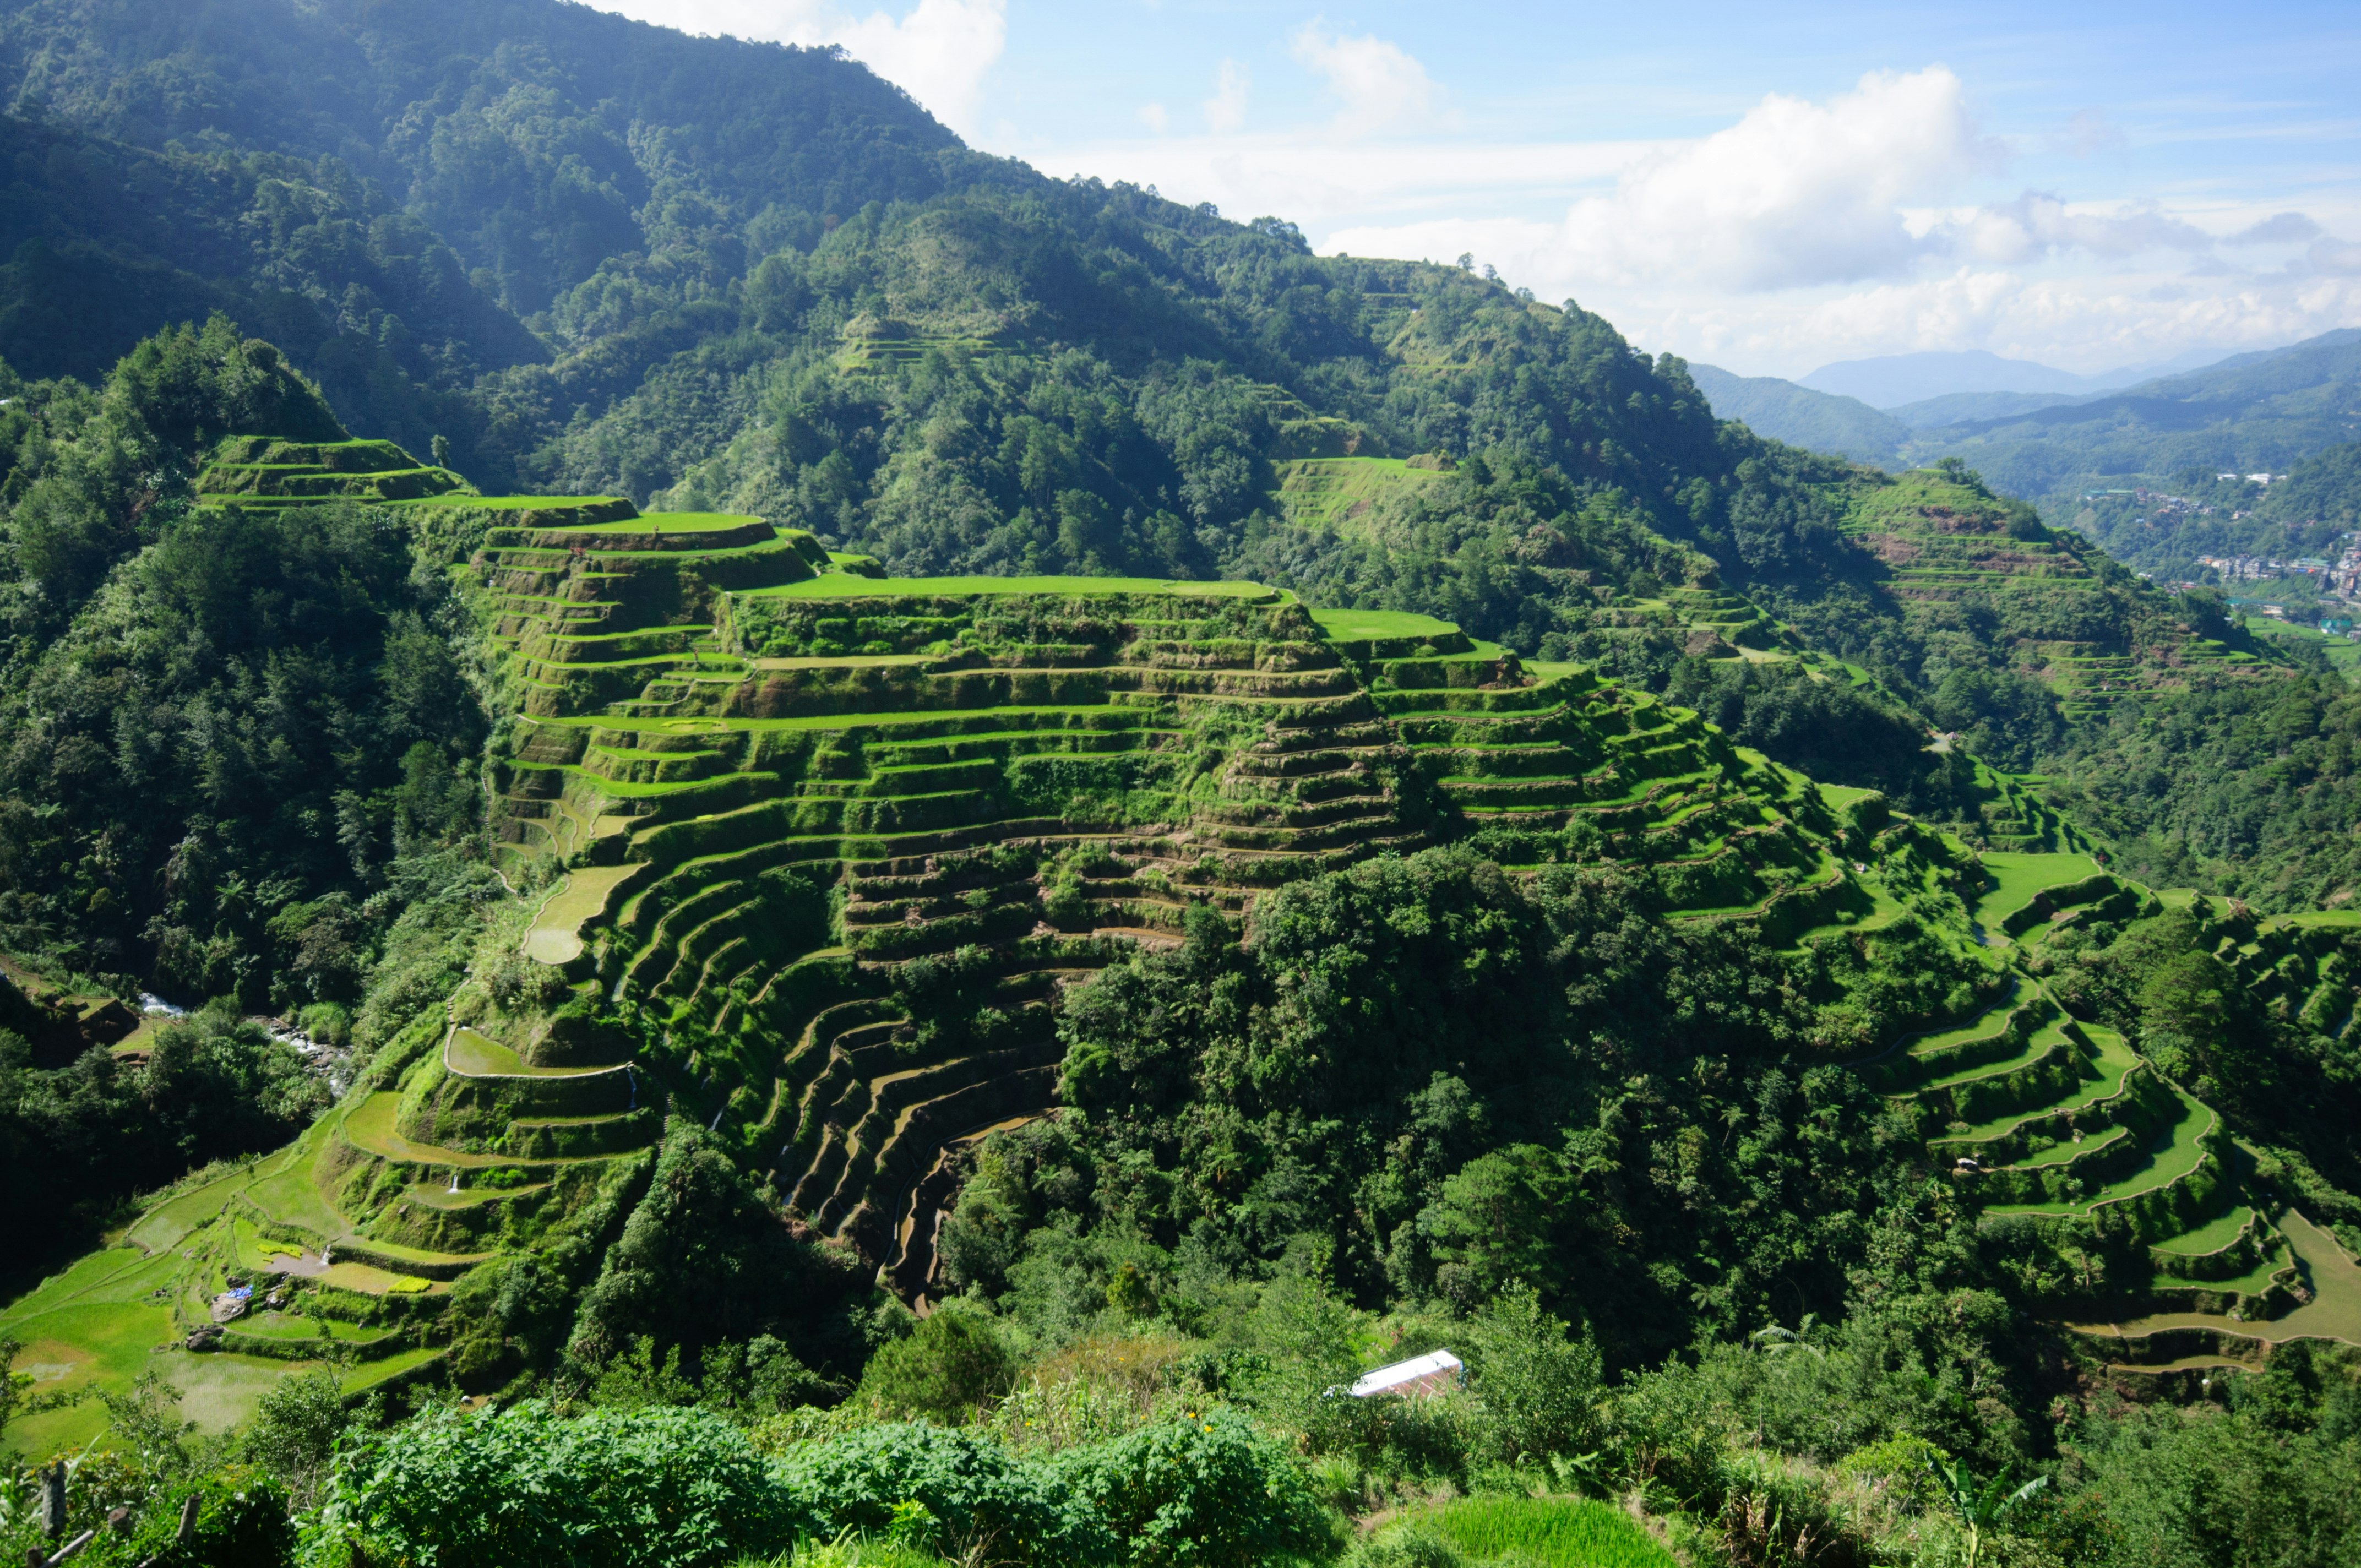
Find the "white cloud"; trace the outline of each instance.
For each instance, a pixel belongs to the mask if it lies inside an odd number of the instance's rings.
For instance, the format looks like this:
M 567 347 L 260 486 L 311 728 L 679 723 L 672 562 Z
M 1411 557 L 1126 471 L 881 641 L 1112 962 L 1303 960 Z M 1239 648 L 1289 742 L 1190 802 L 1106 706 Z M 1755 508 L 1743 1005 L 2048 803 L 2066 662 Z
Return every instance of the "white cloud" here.
M 1161 103 L 1150 102 L 1141 105 L 1137 112 L 1139 119 L 1152 131 L 1160 134 L 1168 129 L 1170 117 L 1165 106 Z
M 1368 35 L 1356 38 L 1323 33 L 1317 19 L 1301 27 L 1292 37 L 1291 50 L 1295 60 L 1324 79 L 1331 93 L 1341 102 L 1334 128 L 1340 134 L 1354 137 L 1433 119 L 1440 94 L 1421 62 L 1393 43 Z
M 822 0 L 592 0 L 598 8 L 691 32 L 805 45 L 839 44 L 885 79 L 902 87 L 939 119 L 963 135 L 972 136 L 980 122 L 984 77 L 1005 50 L 1007 0 L 919 0 L 899 17 L 881 9 L 857 17 Z
M 1249 79 L 1246 68 L 1236 60 L 1225 58 L 1219 63 L 1214 93 L 1203 103 L 1202 108 L 1207 126 L 1215 134 L 1224 134 L 1235 131 L 1242 126 L 1246 117 Z
M 1918 258 L 1923 246 L 1903 222 L 1902 207 L 1944 194 L 1996 159 L 1996 149 L 1977 136 L 1960 79 L 1944 66 L 1909 73 L 1870 73 L 1850 92 L 1821 104 L 1772 93 L 1728 129 L 1667 151 L 1627 173 L 1611 194 L 1576 203 L 1564 225 L 1564 245 L 1585 274 L 1623 283 L 1674 272 L 1713 285 L 1745 290 L 1773 290 L 1896 275 Z
M 2123 258 L 2161 249 L 2202 253 L 2213 248 L 2216 238 L 2190 223 L 2145 205 L 2114 212 L 2072 206 L 2052 194 L 2028 192 L 2013 203 L 1979 208 L 1950 231 L 1960 247 L 1979 258 L 2008 264 L 2074 249 L 2103 258 Z
M 1978 347 L 2091 371 L 2148 359 L 2182 345 L 2243 346 L 2281 343 L 2361 320 L 2361 247 L 2327 232 L 2340 214 L 2223 205 L 2180 212 L 2148 201 L 2070 202 L 2053 192 L 2027 190 L 2011 201 L 1958 201 L 2003 170 L 2001 149 L 1980 134 L 1960 79 L 1940 65 L 1911 73 L 1874 73 L 1823 104 L 1769 95 L 1727 129 L 1686 143 L 1625 148 L 1605 188 L 1572 199 L 1562 222 L 1511 216 L 1434 217 L 1438 206 L 1501 210 L 1480 187 L 1439 199 L 1422 187 L 1423 211 L 1398 221 L 1365 216 L 1320 237 L 1323 251 L 1442 259 L 1466 251 L 1549 299 L 1571 297 L 1610 318 L 1632 340 L 1756 373 L 1795 374 L 1833 358 L 1915 349 Z M 2234 266 L 2233 256 L 2257 250 L 2270 267 Z M 1582 160 L 1561 148 L 1554 161 L 1570 170 Z

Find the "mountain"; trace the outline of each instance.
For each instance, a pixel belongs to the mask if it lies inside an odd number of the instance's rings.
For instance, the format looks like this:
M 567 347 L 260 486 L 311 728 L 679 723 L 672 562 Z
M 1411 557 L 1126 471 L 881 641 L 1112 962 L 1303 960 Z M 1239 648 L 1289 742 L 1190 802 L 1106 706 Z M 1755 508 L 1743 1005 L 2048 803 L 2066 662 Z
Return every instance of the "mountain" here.
M 256 0 L 39 0 L 0 14 L 0 75 L 13 109 L 0 122 L 9 257 L 0 274 L 0 356 L 24 374 L 93 377 L 158 326 L 222 309 L 284 347 L 364 432 L 421 448 L 442 433 L 463 466 L 507 484 L 526 452 L 585 407 L 598 409 L 663 357 L 709 332 L 716 302 L 762 253 L 815 236 L 873 203 L 920 199 L 944 190 L 948 172 L 984 166 L 903 93 L 833 53 L 692 38 L 568 4 Z
M 1940 430 L 1963 422 L 2007 417 L 2081 400 L 2089 395 L 2055 392 L 1965 391 L 1945 394 L 1895 406 L 1884 411 L 1890 418 L 1915 430 Z
M 1940 396 L 1966 392 L 2041 392 L 2075 393 L 2092 389 L 2090 378 L 2029 361 L 2006 358 L 1984 350 L 1927 351 L 1829 363 L 1797 379 L 1807 389 L 1855 398 L 1877 409 L 1888 409 Z
M 2071 518 L 2085 489 L 2132 487 L 2171 488 L 2191 472 L 2284 473 L 2302 459 L 2361 436 L 2361 329 L 2342 329 L 2279 350 L 2239 356 L 2198 371 L 2152 380 L 2116 392 L 1922 431 L 1913 454 L 1957 453 L 2003 489 L 2035 499 L 2054 517 Z
M 1894 464 L 1910 433 L 1905 422 L 1884 414 L 1856 399 L 1815 391 L 1777 378 L 1743 378 L 1711 366 L 1691 364 L 1691 378 L 1709 400 L 1717 417 L 1741 422 L 1759 433 L 1790 444 L 1880 465 Z
M 2064 371 L 2032 361 L 2007 358 L 1984 351 L 1927 351 L 1830 363 L 1799 378 L 1799 384 L 1811 389 L 1856 398 L 1874 408 L 1890 411 L 1936 399 L 1968 394 L 2086 395 L 2135 384 L 2169 373 L 2195 369 L 2223 360 L 2219 351 L 2191 350 L 2168 360 L 2087 375 Z

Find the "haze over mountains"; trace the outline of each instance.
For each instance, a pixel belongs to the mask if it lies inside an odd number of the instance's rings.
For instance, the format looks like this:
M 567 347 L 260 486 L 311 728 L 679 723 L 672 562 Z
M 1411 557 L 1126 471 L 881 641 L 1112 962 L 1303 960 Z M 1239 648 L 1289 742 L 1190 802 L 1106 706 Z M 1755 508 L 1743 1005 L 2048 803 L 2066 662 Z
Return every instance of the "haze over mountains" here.
M 2279 349 L 2232 356 L 2202 367 L 2140 379 L 2130 385 L 2080 391 L 1958 389 L 1893 406 L 1775 378 L 1741 378 L 1710 366 L 1691 366 L 1691 373 L 1720 417 L 1741 419 L 1762 435 L 1884 466 L 1926 463 L 1949 455 L 1961 455 L 1998 488 L 2033 499 L 2059 521 L 2073 517 L 2083 488 L 2168 484 L 2186 471 L 2284 472 L 2298 461 L 2361 436 L 2361 329 L 2343 329 Z M 1939 384 L 1940 360 L 1966 374 L 2017 378 L 2019 364 L 1990 356 L 1906 356 L 1825 367 L 1809 378 L 1893 394 Z M 2054 378 L 2066 374 L 2031 366 Z
M 1797 378 L 1796 384 L 1813 390 L 1854 398 L 1875 409 L 1887 410 L 1960 394 L 1997 393 L 2079 395 L 2117 389 L 2174 372 L 2200 368 L 2224 356 L 2217 350 L 2195 349 L 2166 361 L 2124 367 L 2093 375 L 2081 375 L 2028 360 L 2004 357 L 1985 350 L 1928 351 L 1833 362 Z

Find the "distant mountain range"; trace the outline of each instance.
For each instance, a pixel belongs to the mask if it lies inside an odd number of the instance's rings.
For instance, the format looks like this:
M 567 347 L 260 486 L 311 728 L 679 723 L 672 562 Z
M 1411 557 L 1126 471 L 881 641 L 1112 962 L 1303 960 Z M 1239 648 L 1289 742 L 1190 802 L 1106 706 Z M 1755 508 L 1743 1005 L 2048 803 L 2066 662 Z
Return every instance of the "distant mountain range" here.
M 2069 396 L 2097 393 L 2134 385 L 2165 375 L 2201 368 L 2224 357 L 2221 351 L 2200 349 L 2167 360 L 2121 367 L 2093 375 L 2082 375 L 2026 360 L 2007 358 L 1986 351 L 1921 352 L 1834 362 L 1798 378 L 1796 384 L 1812 390 L 1856 399 L 1874 409 L 1890 411 L 1963 394 L 2045 394 Z
M 1948 455 L 1962 455 L 1997 488 L 2036 500 L 2055 521 L 2072 518 L 2084 489 L 2168 484 L 2187 471 L 2283 472 L 2303 458 L 2361 437 L 2361 330 L 2348 327 L 2281 348 L 2237 355 L 2197 369 L 2148 378 L 2127 386 L 2074 392 L 2050 389 L 1954 389 L 1883 409 L 1865 398 L 1773 378 L 1742 378 L 1710 366 L 1693 365 L 1690 373 L 1716 412 L 1778 440 L 1889 467 L 1921 465 Z M 1965 360 L 1971 356 L 1900 356 L 1855 367 L 1933 359 Z M 1906 384 L 1898 371 L 1882 385 L 1883 396 Z M 2004 368 L 2026 365 L 1987 355 L 1980 357 Z M 1830 366 L 1806 378 L 1826 378 L 1847 367 Z M 1865 375 L 1851 383 L 1878 389 Z

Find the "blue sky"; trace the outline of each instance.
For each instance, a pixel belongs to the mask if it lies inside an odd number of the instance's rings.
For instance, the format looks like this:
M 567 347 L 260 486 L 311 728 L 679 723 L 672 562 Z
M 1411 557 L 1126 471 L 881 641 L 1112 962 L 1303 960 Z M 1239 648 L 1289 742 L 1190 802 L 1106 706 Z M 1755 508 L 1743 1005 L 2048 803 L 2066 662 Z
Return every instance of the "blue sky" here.
M 2083 371 L 2287 342 L 2361 319 L 2361 5 L 1887 5 L 1389 4 L 1334 6 L 1126 0 L 887 0 L 884 8 L 819 0 L 593 0 L 603 7 L 701 32 L 845 44 L 982 148 L 1024 158 L 1049 174 L 1129 178 L 1243 219 L 1267 212 L 1296 220 L 1320 250 L 1447 258 L 1467 251 L 1513 282 L 1600 311 L 1637 343 L 1750 373 L 1796 376 L 1829 360 L 1924 348 L 1983 348 Z

